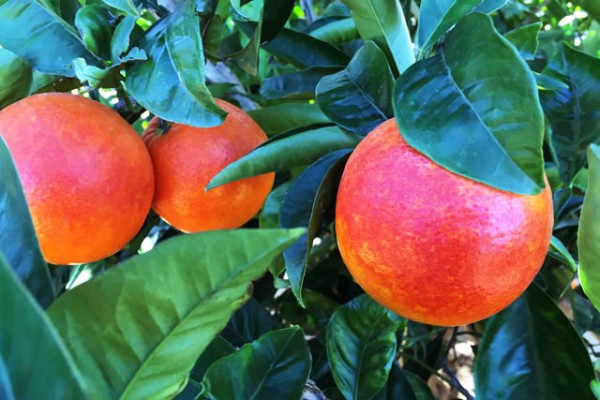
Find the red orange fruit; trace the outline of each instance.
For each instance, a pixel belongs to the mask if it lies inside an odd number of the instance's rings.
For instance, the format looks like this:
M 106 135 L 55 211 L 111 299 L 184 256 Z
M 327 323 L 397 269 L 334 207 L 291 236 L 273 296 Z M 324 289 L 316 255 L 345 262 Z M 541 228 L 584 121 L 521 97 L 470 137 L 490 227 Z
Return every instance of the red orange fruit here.
M 350 272 L 359 285 L 378 302 L 401 316 L 424 323 L 445 326 L 463 325 L 486 318 L 506 307 L 525 291 L 542 265 L 551 239 L 553 220 L 552 196 L 549 186 L 539 195 L 521 195 L 499 190 L 455 174 L 441 167 L 408 145 L 399 133 L 395 120 L 391 119 L 373 130 L 356 148 L 345 167 L 337 198 L 336 229 L 340 252 Z

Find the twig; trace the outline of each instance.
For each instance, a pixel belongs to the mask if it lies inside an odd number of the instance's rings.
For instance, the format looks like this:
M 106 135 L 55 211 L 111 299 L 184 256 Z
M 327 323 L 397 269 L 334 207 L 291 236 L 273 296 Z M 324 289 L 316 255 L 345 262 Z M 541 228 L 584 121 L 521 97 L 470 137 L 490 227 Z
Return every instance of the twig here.
M 449 366 L 447 360 L 443 360 L 441 364 L 442 364 L 442 370 L 448 375 L 450 379 L 450 383 L 451 387 L 455 389 L 465 396 L 467 400 L 475 400 L 475 399 L 466 388 L 464 388 L 452 370 Z

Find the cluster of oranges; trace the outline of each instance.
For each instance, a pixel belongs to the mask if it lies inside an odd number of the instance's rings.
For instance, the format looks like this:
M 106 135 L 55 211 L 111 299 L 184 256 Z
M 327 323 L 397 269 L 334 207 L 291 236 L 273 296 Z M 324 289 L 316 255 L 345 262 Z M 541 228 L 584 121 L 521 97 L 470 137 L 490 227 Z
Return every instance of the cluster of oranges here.
M 115 253 L 130 241 L 141 227 L 151 206 L 164 220 L 185 233 L 240 227 L 257 213 L 273 185 L 274 173 L 237 181 L 206 192 L 205 186 L 216 173 L 266 140 L 265 132 L 243 111 L 225 101 L 215 100 L 228 114 L 223 124 L 213 128 L 196 128 L 179 124 L 170 125 L 166 134 L 157 135 L 161 121 L 153 119 L 141 138 L 116 112 L 92 100 L 67 94 L 39 94 L 14 103 L 0 112 L 0 133 L 9 145 L 20 175 L 44 257 L 50 262 L 58 264 L 82 263 L 100 259 Z M 378 302 L 404 317 L 435 325 L 461 325 L 488 317 L 514 301 L 530 284 L 544 260 L 552 233 L 553 216 L 551 191 L 548 186 L 540 195 L 528 196 L 501 191 L 448 171 L 407 145 L 392 118 L 378 127 L 359 144 L 346 165 L 337 196 L 335 225 L 340 253 L 357 283 Z
M 205 187 L 211 178 L 225 166 L 268 139 L 260 127 L 242 110 L 224 101 L 217 100 L 217 104 L 229 113 L 223 124 L 213 128 L 198 128 L 174 123 L 167 134 L 157 136 L 158 119 L 152 120 L 141 138 L 119 114 L 98 102 L 80 96 L 58 93 L 36 94 L 17 102 L 0 111 L 0 134 L 6 141 L 16 164 L 43 254 L 48 262 L 56 264 L 72 264 L 92 262 L 114 254 L 129 242 L 142 226 L 151 206 L 162 218 L 181 231 L 190 232 L 239 227 L 251 219 L 261 207 L 273 184 L 274 174 L 268 174 L 234 182 L 206 192 Z

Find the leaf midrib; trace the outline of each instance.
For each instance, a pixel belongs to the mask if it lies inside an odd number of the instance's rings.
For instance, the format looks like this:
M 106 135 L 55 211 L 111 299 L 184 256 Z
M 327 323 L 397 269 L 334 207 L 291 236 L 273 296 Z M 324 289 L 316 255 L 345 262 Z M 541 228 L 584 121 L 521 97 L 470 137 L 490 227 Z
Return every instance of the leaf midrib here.
M 260 391 L 262 387 L 262 385 L 267 379 L 276 364 L 275 362 L 271 362 L 266 372 L 263 376 L 263 377 L 260 381 L 250 399 L 252 400 L 256 399 L 256 397 Z M 296 334 L 296 332 L 293 333 L 295 334 L 290 335 L 290 336 L 283 347 L 282 345 L 282 350 L 278 352 L 276 356 L 276 360 L 279 360 L 293 338 Z
M 263 256 L 258 256 L 243 265 L 245 266 L 237 270 L 237 273 L 210 292 L 208 295 L 201 298 L 180 321 L 180 323 L 174 325 L 148 355 L 137 370 L 129 382 L 124 388 L 120 396 L 121 399 L 126 399 L 129 391 L 136 387 L 135 383 L 136 383 L 142 371 L 145 370 L 147 365 L 150 364 L 154 357 L 161 352 L 162 348 L 168 340 L 179 327 L 186 324 L 187 321 L 194 315 L 200 304 L 203 304 L 214 297 L 218 292 L 230 282 L 235 280 L 238 277 L 252 265 L 257 264 L 260 259 L 265 257 Z M 272 247 L 274 248 L 278 247 L 277 245 Z

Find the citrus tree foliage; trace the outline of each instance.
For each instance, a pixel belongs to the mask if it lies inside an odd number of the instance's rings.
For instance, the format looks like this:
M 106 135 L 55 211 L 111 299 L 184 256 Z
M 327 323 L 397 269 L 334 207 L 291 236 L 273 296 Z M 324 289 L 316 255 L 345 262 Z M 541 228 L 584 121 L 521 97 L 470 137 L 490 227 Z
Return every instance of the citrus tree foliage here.
M 72 266 L 47 265 L 43 260 L 9 148 L 0 142 L 0 399 L 100 399 L 238 399 L 261 398 L 433 399 L 432 382 L 442 381 L 460 398 L 501 399 L 505 398 L 600 399 L 600 384 L 594 371 L 600 323 L 600 213 L 600 150 L 600 6 L 596 0 L 161 0 L 0 0 L 0 109 L 35 93 L 71 91 L 111 106 L 141 134 L 153 115 L 170 122 L 208 128 L 222 123 L 226 114 L 212 99 L 221 97 L 243 108 L 264 130 L 270 139 L 214 176 L 206 189 L 274 171 L 277 180 L 260 213 L 241 229 L 183 235 L 151 212 L 139 234 L 117 254 L 94 263 Z M 527 195 L 539 194 L 548 183 L 553 193 L 555 230 L 546 260 L 530 288 L 513 304 L 490 318 L 465 327 L 445 328 L 412 322 L 378 305 L 352 280 L 337 248 L 334 215 L 338 185 L 350 153 L 374 127 L 394 117 L 407 143 L 445 169 L 500 190 Z M 473 353 L 473 385 L 457 378 L 452 360 L 458 340 Z M 517 262 L 498 272 L 498 279 L 519 269 Z M 406 255 L 397 247 L 399 264 Z

